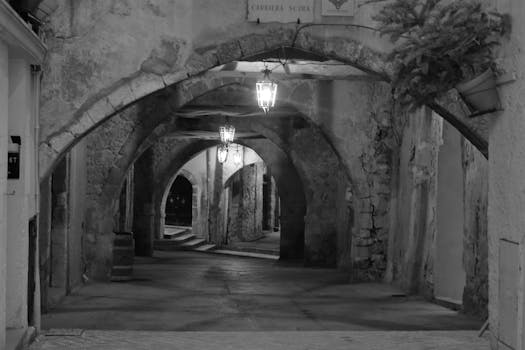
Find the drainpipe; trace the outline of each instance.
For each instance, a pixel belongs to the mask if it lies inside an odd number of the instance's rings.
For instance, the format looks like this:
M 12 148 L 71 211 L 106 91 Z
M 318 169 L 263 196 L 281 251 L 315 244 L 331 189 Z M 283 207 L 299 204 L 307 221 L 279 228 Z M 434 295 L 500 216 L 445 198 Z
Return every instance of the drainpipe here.
M 36 222 L 35 221 L 37 235 L 35 244 L 36 248 L 34 253 L 35 255 L 35 265 L 34 269 L 35 273 L 35 284 L 34 299 L 33 316 L 34 326 L 38 332 L 40 332 L 41 326 L 41 317 L 40 312 L 41 308 L 40 295 L 40 272 L 39 249 L 39 236 L 40 232 L 39 221 L 39 199 L 40 195 L 39 190 L 39 136 L 40 129 L 39 127 L 40 89 L 41 78 L 42 74 L 40 65 L 31 65 L 32 81 L 32 97 L 34 100 L 33 104 L 34 140 L 34 199 L 34 203 Z

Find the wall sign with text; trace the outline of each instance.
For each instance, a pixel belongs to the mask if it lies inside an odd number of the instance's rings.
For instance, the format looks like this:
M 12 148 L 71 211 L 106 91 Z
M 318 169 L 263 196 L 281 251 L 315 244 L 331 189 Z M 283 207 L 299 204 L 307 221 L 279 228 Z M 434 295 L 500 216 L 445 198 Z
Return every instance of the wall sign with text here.
M 322 0 L 322 16 L 354 16 L 356 11 L 356 0 Z
M 314 0 L 248 0 L 248 21 L 265 23 L 272 22 L 289 23 L 293 22 L 308 23 L 312 23 L 314 19 Z
M 21 140 L 21 136 L 10 136 L 10 141 L 8 145 L 8 174 L 7 179 L 20 179 L 20 158 Z

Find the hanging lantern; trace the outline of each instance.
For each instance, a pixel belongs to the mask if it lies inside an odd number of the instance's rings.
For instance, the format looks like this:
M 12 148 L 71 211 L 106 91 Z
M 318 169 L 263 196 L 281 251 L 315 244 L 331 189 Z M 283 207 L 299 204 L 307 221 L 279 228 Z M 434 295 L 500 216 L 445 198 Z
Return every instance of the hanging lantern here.
M 237 166 L 241 165 L 242 161 L 242 155 L 240 151 L 238 145 L 235 152 L 233 155 L 233 162 L 235 166 Z
M 221 145 L 217 147 L 217 156 L 219 163 L 223 163 L 226 162 L 228 155 L 228 147 L 225 145 Z
M 257 98 L 259 107 L 262 108 L 265 113 L 268 113 L 270 109 L 274 107 L 276 98 L 277 90 L 277 83 L 271 80 L 269 76 L 271 72 L 267 67 L 263 72 L 264 76 L 263 80 L 259 80 L 256 84 L 257 94 Z
M 225 126 L 221 126 L 219 129 L 220 139 L 222 143 L 226 145 L 234 141 L 235 132 L 235 128 L 231 125 L 227 125 Z

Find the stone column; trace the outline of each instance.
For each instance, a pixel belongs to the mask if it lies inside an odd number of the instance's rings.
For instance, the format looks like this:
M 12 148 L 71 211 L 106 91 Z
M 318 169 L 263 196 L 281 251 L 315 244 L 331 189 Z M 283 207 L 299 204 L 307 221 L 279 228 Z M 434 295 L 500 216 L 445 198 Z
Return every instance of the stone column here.
M 41 289 L 40 290 L 42 312 L 48 312 L 48 292 L 50 280 L 50 265 L 51 225 L 52 218 L 51 217 L 52 207 L 51 180 L 49 176 L 41 180 L 40 185 L 40 201 L 39 224 L 39 254 L 40 282 Z
M 209 206 L 208 227 L 211 241 L 217 244 L 221 244 L 224 240 L 223 210 L 221 206 L 221 202 L 223 182 L 223 165 L 216 161 L 215 154 L 209 154 L 207 172 L 208 170 L 208 194 Z
M 69 169 L 69 158 L 67 155 L 58 165 L 52 175 L 52 215 L 51 240 L 50 283 L 51 287 L 63 289 L 64 295 L 68 286 L 67 282 L 68 266 L 68 207 L 69 203 L 68 199 Z
M 137 161 L 134 167 L 135 172 L 134 177 L 134 213 L 133 230 L 135 242 L 135 254 L 139 256 L 153 256 L 153 246 L 155 222 L 155 218 L 153 192 L 153 187 L 155 183 L 154 178 L 154 169 L 153 171 L 154 159 L 153 150 L 149 148 Z

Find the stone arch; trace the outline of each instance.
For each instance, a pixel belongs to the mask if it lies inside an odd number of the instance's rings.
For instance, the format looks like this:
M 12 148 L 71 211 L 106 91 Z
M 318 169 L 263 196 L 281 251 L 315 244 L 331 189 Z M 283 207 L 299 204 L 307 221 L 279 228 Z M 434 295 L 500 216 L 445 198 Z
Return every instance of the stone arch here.
M 181 169 L 180 171 L 175 174 L 170 180 L 163 195 L 162 194 L 160 212 L 161 222 L 159 223 L 160 227 L 160 232 L 164 232 L 165 214 L 166 202 L 171 188 L 177 176 L 181 175 L 187 179 L 191 183 L 192 187 L 192 229 L 196 228 L 195 227 L 195 222 L 198 215 L 198 188 L 197 181 L 195 177 L 192 173 L 185 169 Z
M 40 145 L 41 175 L 43 179 L 62 154 L 68 150 L 85 135 L 105 120 L 118 113 L 127 106 L 153 93 L 175 84 L 181 85 L 181 100 L 190 101 L 203 90 L 209 90 L 205 83 L 195 84 L 191 78 L 199 75 L 216 66 L 238 60 L 246 59 L 286 47 L 296 49 L 326 58 L 334 59 L 379 76 L 386 81 L 390 79 L 392 68 L 386 60 L 386 55 L 373 50 L 361 42 L 349 38 L 339 37 L 325 38 L 308 32 L 282 28 L 262 34 L 246 34 L 210 47 L 196 48 L 189 57 L 184 69 L 161 74 L 140 71 L 134 76 L 125 78 L 103 93 L 90 99 L 77 110 L 69 122 L 51 134 L 44 136 L 45 140 Z M 436 103 L 431 107 L 453 125 L 482 152 L 486 155 L 488 146 L 486 131 L 486 125 L 479 126 L 477 121 L 469 121 L 465 115 L 455 115 Z
M 250 142 L 244 142 L 240 143 L 256 152 L 267 165 L 273 169 L 273 173 L 281 196 L 282 211 L 281 216 L 281 259 L 298 259 L 303 258 L 305 240 L 304 233 L 304 218 L 307 206 L 302 180 L 296 171 L 291 161 L 287 159 L 286 154 L 270 141 L 266 140 L 258 143 Z M 195 141 L 181 152 L 172 154 L 167 166 L 162 171 L 154 186 L 153 198 L 155 211 L 159 213 L 162 203 L 160 194 L 164 191 L 173 175 L 179 172 L 184 165 L 197 154 L 218 144 L 218 142 L 209 142 Z M 224 187 L 222 182 L 217 195 L 219 199 Z M 155 236 L 159 236 L 160 225 L 155 227 Z M 157 217 L 154 221 L 159 222 L 161 218 Z
M 128 140 L 121 148 L 127 151 L 123 156 L 127 156 L 126 160 L 122 158 L 117 161 L 118 166 L 114 166 L 109 169 L 109 177 L 104 183 L 103 192 L 105 202 L 111 202 L 120 188 L 123 181 L 123 177 L 133 162 L 149 147 L 155 142 L 155 140 L 177 130 L 177 122 L 175 118 L 167 119 L 169 113 L 158 119 L 162 121 L 153 129 L 149 130 L 149 134 L 141 140 L 140 144 L 136 147 L 136 139 L 132 136 Z M 200 76 L 190 78 L 170 94 L 166 96 L 165 101 L 177 100 L 176 105 L 170 109 L 166 108 L 165 110 L 172 114 L 176 108 L 179 108 L 211 92 L 230 86 L 236 86 L 242 89 L 251 89 L 244 78 L 218 78 L 204 74 Z M 291 91 L 289 96 L 279 96 L 278 100 L 290 106 L 299 111 L 302 109 L 301 104 L 293 99 L 293 91 Z M 273 140 L 279 140 L 275 134 Z M 191 94 L 184 93 L 192 90 Z M 311 127 L 316 127 L 312 123 Z M 355 192 L 359 189 L 354 188 Z M 284 144 L 280 142 L 281 146 Z
M 355 213 L 360 213 L 359 188 L 353 185 L 347 168 L 340 166 L 342 160 L 330 143 L 315 124 L 306 120 L 304 116 L 297 115 L 294 119 L 288 121 L 302 130 L 301 134 L 302 142 L 311 149 L 313 145 L 309 142 L 314 138 L 321 141 L 323 148 L 315 147 L 307 154 L 311 157 L 311 162 L 315 163 L 319 159 L 331 159 L 331 163 L 316 167 L 312 173 L 308 168 L 301 167 L 302 181 L 307 181 L 310 188 L 322 187 L 327 189 L 326 193 L 330 193 L 329 197 L 340 202 L 345 202 L 344 195 L 350 188 L 354 195 L 352 199 L 345 206 L 351 211 L 346 213 L 338 211 L 335 215 L 343 217 L 341 221 L 351 229 L 343 227 L 333 227 L 335 220 L 325 227 L 321 227 L 318 220 L 313 219 L 308 227 L 311 232 L 318 231 L 328 231 L 333 232 L 331 241 L 324 243 L 346 248 L 338 252 L 337 256 L 346 257 L 347 265 L 350 258 L 350 230 L 354 234 L 360 230 L 360 218 L 354 218 Z M 121 156 L 109 165 L 107 180 L 103 181 L 104 185 L 99 201 L 102 205 L 89 215 L 96 215 L 89 221 L 99 223 L 93 232 L 104 235 L 104 217 L 108 216 L 108 211 L 114 210 L 114 199 L 119 190 L 125 174 L 138 157 L 158 139 L 178 129 L 177 118 L 166 118 L 162 116 L 155 128 L 145 130 L 137 127 L 124 143 L 116 151 Z M 206 94 L 212 88 L 218 88 L 231 85 L 242 85 L 244 79 L 226 78 L 218 78 L 208 79 L 205 75 L 193 78 L 194 85 L 187 87 L 199 92 L 200 96 Z M 281 147 L 286 149 L 290 143 L 296 143 L 300 139 L 283 140 L 279 132 L 282 125 L 275 124 L 267 119 L 264 125 L 260 125 L 257 130 Z M 327 183 L 318 184 L 314 178 L 323 179 L 327 174 L 321 170 L 335 168 L 340 180 L 341 188 L 333 188 Z M 307 190 L 306 195 L 314 202 L 323 203 L 325 195 L 314 195 L 314 191 Z M 170 91 L 177 100 L 177 105 L 183 102 L 188 102 L 192 100 L 180 99 L 181 89 Z M 160 232 L 158 225 L 159 217 L 146 225 L 156 232 Z M 305 153 L 296 148 L 292 153 L 292 157 L 298 162 Z M 100 250 L 98 241 L 88 245 L 87 249 L 96 252 Z M 312 237 L 311 245 L 315 245 L 318 238 Z M 322 154 L 321 149 L 331 156 L 327 158 Z M 280 96 L 286 102 L 291 101 L 287 97 Z M 346 234 L 335 234 L 345 230 Z M 326 215 L 322 210 L 318 215 Z M 166 102 L 174 99 L 166 98 Z M 101 238 L 101 242 L 107 242 Z M 314 256 L 312 260 L 318 259 Z M 310 212 L 315 213 L 316 209 Z

